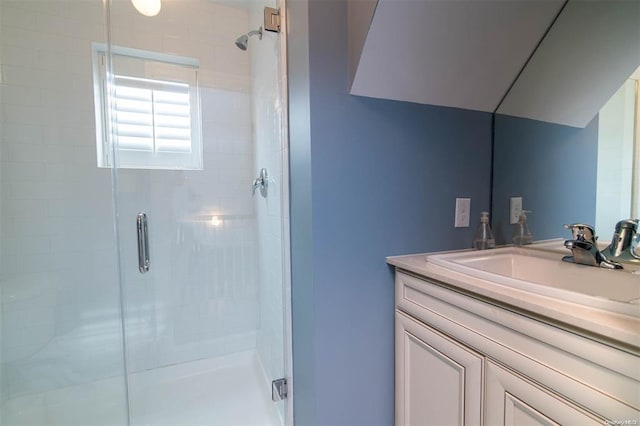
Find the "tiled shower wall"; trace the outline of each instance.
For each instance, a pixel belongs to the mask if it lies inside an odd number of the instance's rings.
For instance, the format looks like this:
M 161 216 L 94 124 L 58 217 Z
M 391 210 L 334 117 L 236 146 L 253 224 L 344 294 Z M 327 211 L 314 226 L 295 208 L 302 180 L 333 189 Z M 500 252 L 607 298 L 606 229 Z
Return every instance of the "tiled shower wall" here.
M 12 397 L 122 374 L 117 264 L 112 207 L 110 169 L 97 169 L 93 104 L 91 41 L 105 42 L 102 1 L 0 1 L 2 85 L 0 215 L 1 224 L 2 364 L 7 375 L 1 389 Z M 152 19 L 137 14 L 128 0 L 113 1 L 113 44 L 199 58 L 205 171 L 121 171 L 118 182 L 124 282 L 130 365 L 135 371 L 254 347 L 257 318 L 257 249 L 250 186 L 253 175 L 253 157 L 250 137 L 249 58 L 232 44 L 236 37 L 248 30 L 248 12 L 202 0 L 164 0 L 161 13 Z M 150 214 L 152 273 L 142 276 L 137 273 L 133 221 L 138 210 L 146 210 Z M 222 220 L 219 226 L 211 225 L 214 214 Z

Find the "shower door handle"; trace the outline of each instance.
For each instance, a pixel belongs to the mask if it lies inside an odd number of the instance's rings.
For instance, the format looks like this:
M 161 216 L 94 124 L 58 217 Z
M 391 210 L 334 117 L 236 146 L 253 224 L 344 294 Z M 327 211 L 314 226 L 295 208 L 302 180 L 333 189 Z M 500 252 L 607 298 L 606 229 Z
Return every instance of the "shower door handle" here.
M 136 219 L 137 231 L 138 255 L 138 264 L 140 273 L 145 273 L 149 271 L 150 267 L 148 235 L 148 225 L 146 212 L 139 212 Z

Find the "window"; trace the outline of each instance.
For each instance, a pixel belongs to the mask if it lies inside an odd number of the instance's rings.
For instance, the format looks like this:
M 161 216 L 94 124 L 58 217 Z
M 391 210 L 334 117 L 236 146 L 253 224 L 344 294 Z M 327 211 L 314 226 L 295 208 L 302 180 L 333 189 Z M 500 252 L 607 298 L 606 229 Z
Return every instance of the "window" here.
M 202 147 L 197 79 L 197 60 L 131 49 L 113 47 L 112 52 L 112 64 L 113 74 L 109 75 L 106 65 L 106 46 L 94 45 L 94 85 L 96 116 L 98 167 L 111 167 L 115 164 L 121 168 L 190 170 L 202 169 Z

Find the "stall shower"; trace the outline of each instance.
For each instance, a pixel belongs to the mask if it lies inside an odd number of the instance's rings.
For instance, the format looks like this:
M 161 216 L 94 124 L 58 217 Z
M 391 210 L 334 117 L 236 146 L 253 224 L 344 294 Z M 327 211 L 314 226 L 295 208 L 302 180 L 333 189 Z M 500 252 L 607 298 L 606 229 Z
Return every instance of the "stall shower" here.
M 288 240 L 288 189 L 284 39 L 277 31 L 263 31 L 265 6 L 280 11 L 284 6 L 274 0 L 162 0 L 156 16 L 143 16 L 136 8 L 142 0 L 0 0 L 0 425 L 211 425 L 291 425 L 290 377 Z M 238 34 L 244 34 L 243 50 L 236 48 Z

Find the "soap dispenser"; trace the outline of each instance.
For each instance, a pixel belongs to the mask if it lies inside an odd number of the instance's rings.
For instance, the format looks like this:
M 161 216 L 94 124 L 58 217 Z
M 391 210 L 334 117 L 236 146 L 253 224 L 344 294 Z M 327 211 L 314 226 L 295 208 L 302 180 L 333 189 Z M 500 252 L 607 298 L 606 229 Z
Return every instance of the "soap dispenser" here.
M 495 247 L 495 240 L 489 224 L 489 212 L 482 212 L 480 221 L 473 244 L 473 247 L 478 250 L 490 249 Z
M 532 235 L 528 229 L 526 213 L 531 213 L 531 211 L 522 210 L 519 216 L 518 223 L 515 224 L 513 229 L 512 240 L 514 246 L 520 246 L 532 244 L 533 240 Z

